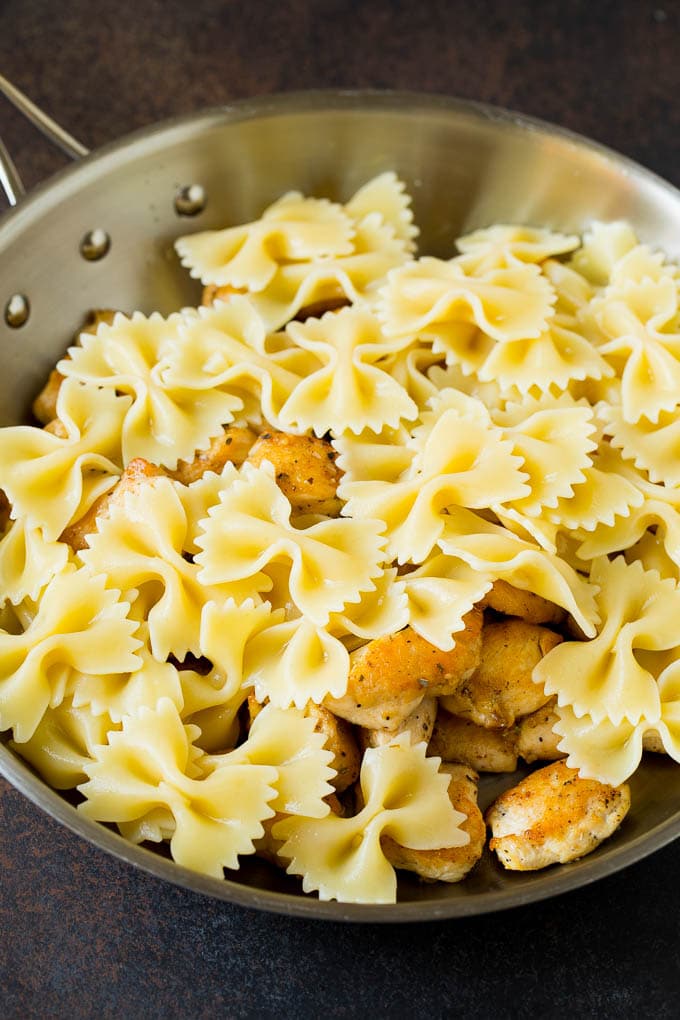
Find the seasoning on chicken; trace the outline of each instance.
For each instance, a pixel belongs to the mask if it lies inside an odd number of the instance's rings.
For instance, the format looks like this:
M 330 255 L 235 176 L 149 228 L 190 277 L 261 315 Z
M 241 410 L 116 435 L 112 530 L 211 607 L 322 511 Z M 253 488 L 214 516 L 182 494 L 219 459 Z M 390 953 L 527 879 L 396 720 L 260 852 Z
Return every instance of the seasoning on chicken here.
M 486 837 L 486 827 L 477 803 L 477 775 L 473 770 L 461 765 L 441 765 L 440 771 L 450 774 L 449 797 L 454 808 L 467 816 L 460 828 L 469 835 L 469 842 L 461 846 L 431 850 L 415 850 L 404 847 L 389 836 L 383 835 L 380 840 L 384 855 L 394 867 L 414 872 L 424 879 L 430 881 L 458 882 L 464 879 L 480 858 L 484 848 Z
M 327 698 L 325 704 L 335 714 L 362 727 L 388 730 L 394 733 L 427 696 L 437 696 L 454 691 L 477 667 L 480 656 L 483 613 L 474 608 L 465 617 L 465 628 L 455 634 L 456 643 L 451 651 L 444 652 L 409 628 L 372 640 L 351 654 L 347 692 L 342 698 Z
M 335 462 L 336 452 L 327 440 L 309 436 L 300 436 L 279 432 L 266 432 L 261 435 L 248 454 L 247 461 L 258 467 L 265 460 L 273 465 L 277 484 L 289 501 L 295 512 L 323 514 L 329 516 L 337 516 L 342 504 L 336 495 L 341 473 Z
M 249 428 L 230 425 L 225 427 L 222 433 L 212 439 L 208 449 L 197 451 L 192 461 L 179 461 L 176 469 L 167 473 L 173 478 L 185 485 L 189 485 L 202 477 L 209 470 L 219 475 L 228 461 L 239 467 L 245 460 L 256 439 L 256 435 Z
M 441 757 L 443 761 L 461 763 L 479 772 L 506 773 L 515 771 L 517 767 L 516 733 L 514 729 L 491 729 L 480 726 L 468 720 L 452 715 L 440 706 L 428 751 L 430 755 Z
M 65 528 L 60 537 L 60 541 L 68 543 L 75 552 L 87 548 L 87 536 L 95 532 L 99 518 L 106 516 L 110 506 L 121 503 L 126 493 L 138 490 L 139 486 L 156 477 L 167 475 L 164 470 L 140 457 L 130 461 L 115 486 L 97 499 L 82 517 Z
M 364 728 L 359 731 L 362 748 L 382 746 L 387 743 L 397 735 L 408 732 L 411 744 L 422 742 L 428 744 L 432 736 L 439 703 L 435 697 L 427 696 L 421 702 L 406 718 L 396 731 L 392 731 Z
M 486 819 L 492 830 L 492 838 L 489 845 L 506 869 L 522 871 L 537 870 L 555 863 L 564 863 L 578 859 L 592 851 L 618 828 L 630 808 L 630 791 L 627 783 L 616 788 L 590 779 L 580 778 L 578 772 L 560 761 L 539 769 L 500 796 L 487 812 Z
M 475 672 L 453 693 L 442 700 L 443 706 L 450 712 L 486 727 L 511 727 L 516 719 L 539 710 L 548 700 L 542 686 L 533 682 L 532 672 L 543 656 L 563 640 L 559 635 L 543 627 L 517 620 L 508 620 L 498 623 L 485 625 L 482 634 L 481 660 Z
M 517 754 L 528 763 L 532 763 L 536 761 L 555 761 L 566 756 L 557 748 L 561 739 L 560 735 L 552 731 L 557 718 L 555 711 L 556 698 L 551 698 L 549 702 L 537 711 L 525 717 L 518 722 L 517 731 Z
M 519 617 L 528 623 L 539 624 L 558 624 L 564 620 L 566 613 L 562 608 L 534 593 L 516 588 L 503 580 L 496 580 L 484 599 L 482 604 L 491 609 L 508 616 Z

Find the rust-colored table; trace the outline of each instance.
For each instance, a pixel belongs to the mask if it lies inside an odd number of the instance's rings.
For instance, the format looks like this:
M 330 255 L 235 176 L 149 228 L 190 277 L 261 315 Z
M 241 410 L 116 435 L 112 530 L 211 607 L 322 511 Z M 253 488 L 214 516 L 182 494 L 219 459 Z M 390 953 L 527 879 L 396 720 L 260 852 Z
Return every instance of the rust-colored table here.
M 680 847 L 669 847 L 620 874 L 556 900 L 494 916 L 413 927 L 342 927 L 254 913 L 183 892 L 121 865 L 60 828 L 0 780 L 0 1004 L 3 1017 L 251 1017 L 391 1015 L 397 1017 L 582 1017 L 677 1016 L 675 994 L 680 984 Z M 328 86 L 409 88 L 448 93 L 505 105 L 568 126 L 620 150 L 680 185 L 680 75 L 677 52 L 680 27 L 678 4 L 585 0 L 501 3 L 315 0 L 229 2 L 169 0 L 0 0 L 0 69 L 90 147 L 165 116 L 264 92 Z M 0 99 L 0 132 L 30 187 L 60 167 L 64 160 Z

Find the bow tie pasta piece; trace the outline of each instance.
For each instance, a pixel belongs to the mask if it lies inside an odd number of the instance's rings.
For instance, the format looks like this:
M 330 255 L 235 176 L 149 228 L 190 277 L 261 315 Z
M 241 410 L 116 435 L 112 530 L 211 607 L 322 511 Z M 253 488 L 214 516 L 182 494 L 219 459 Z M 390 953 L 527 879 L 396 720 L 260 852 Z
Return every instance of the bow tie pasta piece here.
M 597 723 L 606 718 L 616 725 L 624 719 L 636 724 L 643 718 L 658 719 L 659 695 L 654 678 L 634 654 L 639 650 L 662 651 L 677 645 L 677 616 L 680 611 L 680 591 L 674 580 L 662 580 L 656 572 L 644 570 L 639 563 L 627 564 L 622 556 L 610 561 L 603 557 L 593 562 L 590 579 L 599 590 L 596 598 L 602 622 L 598 635 L 588 642 L 568 642 L 549 653 L 534 671 L 535 682 L 544 683 L 546 694 L 557 695 L 559 707 L 570 706 L 578 718 L 587 714 Z
M 30 739 L 24 743 L 11 742 L 10 746 L 36 769 L 39 773 L 53 788 L 61 790 L 71 789 L 86 780 L 85 765 L 94 758 L 96 746 L 107 742 L 109 732 L 117 728 L 107 714 L 94 715 L 88 708 L 75 708 L 68 698 L 55 708 L 48 708 Z
M 291 262 L 311 263 L 317 260 L 352 253 L 354 228 L 352 219 L 339 206 L 325 199 L 305 198 L 298 192 L 289 192 L 266 209 L 259 220 L 240 226 L 188 235 L 178 239 L 175 246 L 182 263 L 194 278 L 200 279 L 203 284 L 227 285 L 237 290 L 262 291 L 271 283 L 280 267 Z
M 317 436 L 322 436 L 329 430 L 337 436 L 348 430 L 357 434 L 368 428 L 378 434 L 384 427 L 397 428 L 401 419 L 413 420 L 417 415 L 417 406 L 399 383 L 376 363 L 408 344 L 408 340 L 386 341 L 376 319 L 368 311 L 349 307 L 303 323 L 289 323 L 287 331 L 296 344 L 315 353 L 323 366 L 298 384 L 282 409 L 280 418 L 284 425 L 313 430 Z
M 321 900 L 337 899 L 343 902 L 392 903 L 396 901 L 396 876 L 381 847 L 381 835 L 389 836 L 401 845 L 412 849 L 427 850 L 466 845 L 470 838 L 460 827 L 466 816 L 453 808 L 447 793 L 450 777 L 438 771 L 440 759 L 427 757 L 425 744 L 410 745 L 409 738 L 395 738 L 385 746 L 366 749 L 361 770 L 360 783 L 365 807 L 354 817 L 344 819 L 332 814 L 320 819 L 290 817 L 276 823 L 273 829 L 274 837 L 285 841 L 278 854 L 289 860 L 288 873 L 302 876 L 304 892 L 318 891 Z
M 202 610 L 200 633 L 200 645 L 202 653 L 209 659 L 224 678 L 223 691 L 228 698 L 233 697 L 244 688 L 244 657 L 248 643 L 264 630 L 282 622 L 283 611 L 272 612 L 269 603 L 258 603 L 251 599 L 238 603 L 232 598 L 219 604 L 213 601 L 207 603 Z
M 521 471 L 522 458 L 513 454 L 511 443 L 503 439 L 501 432 L 491 421 L 488 411 L 481 402 L 447 389 L 433 402 L 431 411 L 423 416 L 425 422 L 414 430 L 410 444 L 416 453 L 409 467 L 395 482 L 369 481 L 346 482 L 339 489 L 340 496 L 347 500 L 343 513 L 356 518 L 376 518 L 385 522 L 389 539 L 388 554 L 402 563 L 409 562 L 421 563 L 428 557 L 443 533 L 452 507 L 484 508 L 528 496 L 527 475 Z
M 163 384 L 180 389 L 185 387 L 196 392 L 196 401 L 210 400 L 215 393 L 231 401 L 233 411 L 243 408 L 244 414 L 258 419 L 263 415 L 271 425 L 278 425 L 281 408 L 302 378 L 284 366 L 286 351 L 268 354 L 265 349 L 265 336 L 262 321 L 247 298 L 237 295 L 229 301 L 198 309 L 195 315 L 186 316 L 179 332 L 177 344 L 170 347 L 166 365 L 162 371 Z M 233 418 L 223 415 L 213 423 L 212 435 L 218 434 L 220 427 Z M 191 452 L 200 446 L 196 443 Z
M 624 222 L 601 223 L 596 221 L 584 235 L 582 245 L 574 254 L 568 263 L 569 267 L 595 285 L 602 286 L 609 282 L 613 268 L 626 254 L 637 246 L 637 238 L 630 225 Z
M 122 823 L 136 822 L 159 808 L 172 815 L 174 826 L 170 847 L 173 858 L 181 865 L 218 878 L 223 878 L 223 868 L 238 869 L 238 855 L 253 853 L 253 841 L 263 835 L 262 821 L 274 814 L 268 804 L 276 795 L 277 771 L 274 767 L 240 763 L 225 755 L 219 767 L 207 775 L 195 778 L 189 775 L 195 756 L 191 745 L 198 731 L 193 727 L 184 727 L 174 702 L 162 698 L 155 710 L 141 709 L 138 715 L 124 718 L 122 731 L 109 734 L 109 743 L 95 749 L 95 760 L 86 766 L 88 781 L 78 788 L 87 799 L 78 808 L 86 816 L 95 820 Z
M 340 611 L 347 602 L 359 602 L 362 592 L 374 590 L 373 577 L 380 575 L 385 541 L 381 536 L 382 522 L 374 520 L 325 520 L 304 528 L 295 528 L 290 520 L 292 507 L 265 466 L 258 468 L 245 464 L 238 479 L 220 493 L 220 504 L 210 509 L 197 543 L 203 551 L 195 558 L 201 569 L 198 580 L 207 585 L 246 581 L 253 579 L 271 563 L 283 562 L 290 565 L 289 585 L 291 598 L 300 611 L 313 623 L 324 627 L 331 613 Z
M 283 708 L 293 705 L 297 708 L 304 708 L 310 701 L 318 705 L 328 696 L 341 697 L 345 694 L 349 673 L 349 655 L 344 644 L 327 630 L 302 617 L 295 620 L 276 622 L 251 637 L 246 645 L 243 660 L 244 686 L 253 686 L 258 702 L 268 699 L 272 705 Z
M 329 813 L 329 806 L 323 799 L 335 791 L 330 782 L 336 772 L 330 765 L 333 759 L 332 751 L 324 749 L 326 735 L 315 730 L 316 720 L 293 708 L 278 708 L 270 704 L 264 707 L 252 723 L 247 739 L 236 749 L 228 754 L 229 759 L 235 763 L 275 767 L 279 773 L 274 785 L 278 795 L 268 805 L 275 812 L 321 819 Z M 218 768 L 224 759 L 223 754 L 202 759 L 201 765 L 207 774 Z
M 66 379 L 60 389 L 57 405 L 58 413 L 65 435 L 56 435 L 49 431 L 29 426 L 17 426 L 0 430 L 0 484 L 12 506 L 12 516 L 25 518 L 28 527 L 41 527 L 47 540 L 56 540 L 66 526 L 115 482 L 120 470 L 120 436 L 122 424 L 129 407 L 129 399 Z
M 458 263 L 429 257 L 424 257 L 391 272 L 381 295 L 379 315 L 387 336 L 408 336 L 431 339 L 434 353 L 444 353 L 448 362 L 458 363 L 461 353 L 467 349 L 476 329 L 497 342 L 540 337 L 553 313 L 554 292 L 550 284 L 537 267 L 527 264 L 508 269 L 493 270 L 480 277 L 467 275 Z
M 329 303 L 336 307 L 344 303 L 373 306 L 376 302 L 378 293 L 389 271 L 405 263 L 408 258 L 407 247 L 404 242 L 396 237 L 392 226 L 384 223 L 380 213 L 372 212 L 356 223 L 353 249 L 350 254 L 315 261 L 311 264 L 290 263 L 282 266 L 264 291 L 249 294 L 250 300 L 270 331 L 278 330 L 307 309 L 317 309 Z
M 574 381 L 599 380 L 613 376 L 614 371 L 601 354 L 589 341 L 571 328 L 554 321 L 537 338 L 508 340 L 494 345 L 478 368 L 479 379 L 484 382 L 497 381 L 503 390 L 518 389 L 523 395 L 535 390 L 546 393 L 554 389 L 564 390 Z
M 546 508 L 545 516 L 565 533 L 591 532 L 598 528 L 618 528 L 621 518 L 628 518 L 633 510 L 642 506 L 644 497 L 630 471 L 625 468 L 618 452 L 605 443 L 600 443 L 598 450 L 592 457 L 592 464 L 584 469 L 584 481 L 574 485 L 572 495 L 567 498 L 560 498 L 555 509 Z
M 84 673 L 72 674 L 69 686 L 74 709 L 88 709 L 94 716 L 105 715 L 118 725 L 126 716 L 137 714 L 141 708 L 155 709 L 161 697 L 170 698 L 182 711 L 184 700 L 179 671 L 173 663 L 155 659 L 148 646 L 148 626 L 142 623 L 135 635 L 142 643 L 137 652 L 140 662 L 139 667 L 130 672 L 95 675 Z
M 522 469 L 528 476 L 530 495 L 504 503 L 522 514 L 538 517 L 544 508 L 556 508 L 560 499 L 568 499 L 573 493 L 575 484 L 585 481 L 584 470 L 592 464 L 592 454 L 598 446 L 593 439 L 596 429 L 592 410 L 588 405 L 576 404 L 567 395 L 558 400 L 547 398 L 545 402 L 528 400 L 519 405 L 507 405 L 505 412 L 493 414 L 493 421 L 503 429 L 503 437 L 513 443 L 513 452 L 522 458 Z M 557 448 L 560 452 L 559 460 L 554 456 Z
M 637 545 L 647 534 L 666 551 L 664 559 L 670 559 L 675 566 L 671 575 L 664 569 L 662 576 L 677 576 L 680 565 L 680 491 L 676 488 L 648 485 L 645 489 L 654 489 L 659 493 L 655 499 L 646 492 L 644 500 L 639 506 L 632 507 L 628 516 L 617 518 L 612 524 L 600 523 L 579 547 L 578 553 L 585 561 L 616 552 L 628 550 Z
M 455 646 L 455 634 L 466 626 L 465 616 L 475 605 L 479 603 L 492 587 L 491 575 L 471 568 L 461 560 L 441 554 L 434 554 L 420 567 L 406 575 L 403 581 L 408 601 L 408 623 L 422 637 L 443 651 L 449 651 Z
M 202 608 L 210 600 L 222 601 L 231 596 L 240 601 L 270 587 L 268 580 L 256 571 L 248 575 L 247 583 L 205 585 L 198 577 L 199 567 L 183 555 L 189 528 L 186 514 L 175 483 L 159 475 L 138 490 L 127 493 L 118 505 L 112 506 L 107 517 L 100 521 L 97 532 L 89 537 L 89 548 L 81 553 L 82 559 L 92 572 L 106 571 L 110 583 L 125 591 L 136 589 L 147 616 L 152 650 L 157 659 L 165 660 L 171 653 L 181 660 L 190 652 L 200 656 L 200 625 Z
M 348 498 L 345 487 L 348 483 L 358 481 L 377 481 L 395 482 L 406 472 L 414 459 L 415 453 L 406 445 L 411 437 L 409 431 L 403 425 L 396 429 L 384 429 L 377 435 L 369 429 L 357 436 L 348 433 L 333 440 L 332 445 L 339 454 L 336 463 L 342 474 L 338 489 L 338 495 L 343 500 Z
M 657 423 L 652 423 L 643 417 L 634 425 L 626 422 L 622 409 L 614 406 L 601 407 L 601 413 L 605 421 L 604 432 L 611 437 L 611 445 L 621 451 L 622 458 L 633 462 L 641 472 L 646 472 L 653 483 L 666 484 L 674 487 L 680 485 L 680 416 L 675 412 L 665 412 L 660 414 Z
M 593 636 L 599 619 L 594 587 L 561 557 L 543 550 L 534 543 L 517 536 L 504 527 L 485 520 L 480 516 L 462 508 L 458 508 L 450 513 L 438 545 L 445 554 L 462 560 L 475 570 L 486 573 L 493 580 L 503 580 L 523 591 L 529 591 L 566 610 L 586 635 Z
M 419 231 L 413 220 L 410 197 L 403 182 L 391 170 L 377 176 L 362 186 L 344 206 L 346 212 L 356 221 L 361 222 L 370 214 L 380 213 L 382 221 L 393 229 L 395 237 L 404 243 L 405 251 L 413 252 Z
M 62 571 L 68 559 L 68 547 L 62 542 L 47 541 L 40 528 L 29 527 L 24 519 L 18 519 L 10 525 L 9 529 L 0 539 L 0 604 L 7 599 L 16 606 L 27 598 L 35 602 L 39 599 L 40 590 L 47 584 L 52 577 Z
M 203 375 L 182 377 L 182 358 L 185 354 L 180 336 L 180 327 L 187 317 L 177 313 L 166 319 L 156 313 L 147 318 L 137 311 L 129 318 L 117 313 L 112 325 L 102 324 L 95 335 L 82 335 L 82 346 L 69 348 L 69 357 L 59 362 L 59 370 L 66 376 L 129 395 L 133 399 L 122 422 L 122 449 L 124 464 L 137 456 L 174 470 L 178 461 L 193 457 L 195 450 L 207 447 L 209 443 L 244 405 L 240 398 L 222 390 L 207 367 Z M 191 341 L 185 337 L 184 346 Z
M 658 712 L 644 716 L 636 723 L 624 718 L 617 723 L 607 718 L 595 722 L 590 715 L 578 717 L 569 705 L 557 708 L 554 731 L 562 738 L 558 748 L 568 754 L 567 763 L 573 768 L 578 768 L 582 776 L 596 778 L 600 781 L 619 784 L 631 776 L 640 763 L 642 751 L 648 747 L 648 738 L 653 737 L 655 750 L 663 750 L 676 761 L 680 761 L 680 662 L 676 657 L 661 672 L 657 680 L 659 699 Z
M 627 282 L 623 285 L 610 285 L 602 297 L 591 303 L 591 312 L 605 340 L 599 347 L 600 352 L 621 377 L 621 398 L 624 421 L 633 425 L 643 417 L 657 423 L 660 413 L 673 411 L 680 402 L 680 333 L 678 329 L 678 281 L 667 276 L 657 281 L 646 278 L 640 282 Z
M 397 568 L 386 568 L 380 576 L 374 577 L 375 591 L 362 593 L 360 603 L 346 605 L 340 613 L 331 615 L 328 630 L 338 636 L 350 634 L 356 637 L 369 640 L 401 630 L 409 621 L 405 582 L 397 577 Z
M 64 679 L 69 670 L 97 676 L 136 670 L 141 662 L 136 652 L 141 643 L 134 635 L 138 624 L 127 617 L 130 606 L 119 598 L 120 592 L 105 589 L 106 578 L 93 575 L 68 563 L 48 584 L 41 595 L 35 614 L 22 633 L 0 632 L 0 729 L 13 729 L 15 740 L 22 742 L 30 739 L 49 705 L 55 708 L 64 697 Z
M 455 260 L 465 267 L 466 272 L 480 274 L 499 268 L 506 268 L 528 263 L 540 263 L 552 256 L 571 252 L 580 245 L 578 236 L 555 233 L 545 229 L 526 226 L 500 224 L 475 231 L 456 240 L 456 246 L 462 254 Z

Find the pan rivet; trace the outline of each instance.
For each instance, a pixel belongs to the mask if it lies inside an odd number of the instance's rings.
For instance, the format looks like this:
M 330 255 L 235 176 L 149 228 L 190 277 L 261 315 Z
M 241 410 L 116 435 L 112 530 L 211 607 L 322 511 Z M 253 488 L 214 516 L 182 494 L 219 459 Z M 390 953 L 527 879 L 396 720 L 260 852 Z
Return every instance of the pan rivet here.
M 111 240 L 108 234 L 103 230 L 99 228 L 95 228 L 84 235 L 80 244 L 80 253 L 87 261 L 96 261 L 104 257 L 108 252 L 111 245 Z
M 12 328 L 19 328 L 25 324 L 29 317 L 30 311 L 30 305 L 28 299 L 24 296 L 18 293 L 11 296 L 5 305 L 4 316 L 6 324 Z
M 174 204 L 177 214 L 185 216 L 194 216 L 202 212 L 206 204 L 206 194 L 204 189 L 201 185 L 193 184 L 179 188 L 175 196 Z

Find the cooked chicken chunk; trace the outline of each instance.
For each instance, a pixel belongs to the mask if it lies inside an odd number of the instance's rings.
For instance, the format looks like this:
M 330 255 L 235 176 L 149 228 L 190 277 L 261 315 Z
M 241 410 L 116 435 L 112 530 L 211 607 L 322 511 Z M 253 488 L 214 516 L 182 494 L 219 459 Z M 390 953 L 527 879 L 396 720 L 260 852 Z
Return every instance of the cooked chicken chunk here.
M 32 409 L 35 418 L 42 424 L 46 425 L 56 418 L 57 397 L 62 383 L 64 379 L 63 375 L 54 368 L 51 372 L 45 385 L 33 402 Z
M 289 500 L 294 510 L 303 513 L 317 513 L 332 516 L 339 514 L 341 503 L 337 496 L 337 488 L 342 474 L 335 463 L 336 453 L 328 441 L 311 436 L 298 436 L 280 432 L 266 432 L 261 435 L 248 454 L 247 461 L 259 467 L 265 459 L 273 465 L 278 486 Z
M 532 763 L 536 761 L 554 761 L 566 756 L 558 748 L 561 737 L 552 730 L 557 718 L 554 709 L 556 701 L 553 697 L 545 706 L 519 721 L 517 729 L 517 754 L 528 763 Z
M 542 657 L 563 639 L 551 630 L 519 620 L 508 620 L 500 623 L 484 625 L 482 636 L 481 660 L 478 667 L 469 679 L 464 681 L 454 693 L 442 699 L 443 706 L 452 713 L 487 727 L 511 727 L 516 719 L 538 710 L 548 701 L 542 686 L 532 682 L 532 672 Z
M 469 836 L 469 842 L 462 846 L 427 851 L 410 849 L 402 846 L 390 837 L 385 835 L 381 837 L 381 846 L 386 857 L 394 867 L 414 872 L 426 880 L 454 883 L 462 880 L 482 856 L 486 837 L 486 827 L 477 803 L 477 774 L 463 765 L 442 765 L 440 771 L 450 774 L 449 796 L 453 807 L 467 816 L 461 827 Z
M 11 505 L 4 490 L 0 489 L 0 535 L 4 532 L 9 522 L 11 513 Z
M 582 857 L 594 849 L 618 828 L 630 808 L 630 791 L 626 784 L 615 787 L 579 777 L 578 772 L 560 761 L 540 769 L 500 796 L 487 812 L 486 818 L 493 835 L 489 845 L 506 869 L 523 871 L 540 869 L 555 863 L 565 863 Z
M 196 452 L 192 461 L 179 461 L 176 470 L 168 472 L 170 476 L 185 485 L 189 485 L 202 477 L 206 472 L 211 471 L 219 475 L 227 462 L 231 462 L 238 467 L 243 463 L 256 440 L 256 435 L 248 428 L 230 425 L 225 427 L 220 435 L 212 439 L 208 449 Z
M 513 772 L 517 767 L 516 733 L 514 729 L 489 729 L 478 725 L 468 720 L 452 715 L 440 706 L 428 751 L 430 755 L 441 757 L 445 762 L 457 762 L 482 772 L 500 773 Z
M 205 306 L 211 306 L 217 301 L 228 301 L 233 294 L 245 293 L 245 290 L 240 290 L 229 285 L 225 285 L 219 286 L 215 284 L 208 284 L 203 289 L 202 293 L 201 304 Z
M 166 474 L 163 469 L 141 458 L 136 458 L 130 461 L 115 486 L 97 499 L 82 517 L 68 526 L 60 536 L 60 540 L 69 544 L 74 551 L 87 548 L 87 536 L 97 530 L 97 520 L 107 515 L 110 506 L 121 503 L 126 493 L 136 490 L 151 479 Z
M 64 376 L 55 369 L 51 372 L 45 385 L 34 401 L 32 408 L 35 417 L 41 424 L 46 424 L 56 418 L 56 407 L 58 395 Z M 111 325 L 116 312 L 108 309 L 91 310 L 83 324 L 74 337 L 74 342 L 78 344 L 78 338 L 81 333 L 96 333 L 98 326 L 103 322 Z
M 365 728 L 360 730 L 360 742 L 363 748 L 381 746 L 387 743 L 398 734 L 407 732 L 412 744 L 422 742 L 429 743 L 433 732 L 438 706 L 437 699 L 428 695 L 406 718 L 396 731 L 391 731 Z
M 341 698 L 327 698 L 325 704 L 335 714 L 365 728 L 390 730 L 393 734 L 427 696 L 436 696 L 454 691 L 463 680 L 469 677 L 479 662 L 481 644 L 482 612 L 474 609 L 465 616 L 465 629 L 455 634 L 456 644 L 451 651 L 443 652 L 408 627 L 396 633 L 372 640 L 351 654 L 347 693 Z
M 540 624 L 559 624 L 565 617 L 565 611 L 560 607 L 533 593 L 519 589 L 502 580 L 496 580 L 483 601 L 483 605 L 505 615 L 520 617 L 527 623 Z
M 361 763 L 361 754 L 351 726 L 344 720 L 337 717 L 324 706 L 309 702 L 305 708 L 305 716 L 316 720 L 315 731 L 323 733 L 326 738 L 325 748 L 332 752 L 334 757 L 330 765 L 337 773 L 330 781 L 338 793 L 344 791 L 359 778 Z

